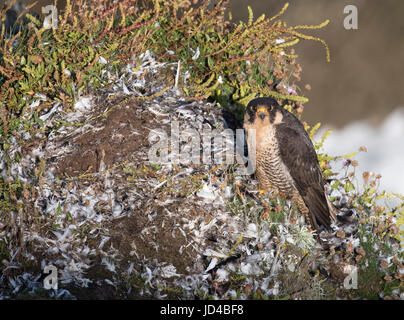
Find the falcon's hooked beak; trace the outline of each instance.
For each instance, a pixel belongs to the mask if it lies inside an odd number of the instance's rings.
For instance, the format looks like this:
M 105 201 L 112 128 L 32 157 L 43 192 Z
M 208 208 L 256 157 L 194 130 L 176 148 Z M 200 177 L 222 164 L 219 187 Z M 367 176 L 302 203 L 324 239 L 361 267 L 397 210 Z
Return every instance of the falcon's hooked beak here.
M 257 111 L 258 116 L 263 120 L 265 119 L 265 117 L 268 113 L 267 109 L 264 107 L 260 107 Z

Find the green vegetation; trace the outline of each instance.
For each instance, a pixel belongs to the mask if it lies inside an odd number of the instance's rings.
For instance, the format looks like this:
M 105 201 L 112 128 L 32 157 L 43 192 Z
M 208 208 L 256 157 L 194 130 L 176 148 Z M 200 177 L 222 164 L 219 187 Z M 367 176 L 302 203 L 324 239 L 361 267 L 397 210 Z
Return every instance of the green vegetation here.
M 315 40 L 325 47 L 325 59 L 331 58 L 325 41 L 301 32 L 325 27 L 329 21 L 313 26 L 287 26 L 281 18 L 288 4 L 275 16 L 268 18 L 263 15 L 255 19 L 250 8 L 248 22 L 231 23 L 231 12 L 226 11 L 228 1 L 220 1 L 213 8 L 204 0 L 195 5 L 183 0 L 155 0 L 141 6 L 136 0 L 128 0 L 120 3 L 102 0 L 96 0 L 88 4 L 81 0 L 72 3 L 68 0 L 66 8 L 58 17 L 58 29 L 45 28 L 41 20 L 27 14 L 28 23 L 14 36 L 6 38 L 4 26 L 0 32 L 0 153 L 7 166 L 7 180 L 0 176 L 0 222 L 11 229 L 9 240 L 21 245 L 17 235 L 22 212 L 35 217 L 28 200 L 36 195 L 33 186 L 23 183 L 11 170 L 13 163 L 20 162 L 24 147 L 34 143 L 35 134 L 56 131 L 61 124 L 45 128 L 40 116 L 59 101 L 64 112 L 72 111 L 75 101 L 82 95 L 110 83 L 107 73 L 118 73 L 133 58 L 137 61 L 138 56 L 148 50 L 160 60 L 180 67 L 179 77 L 167 76 L 165 86 L 177 86 L 189 100 L 208 99 L 242 117 L 243 107 L 255 96 L 271 96 L 281 101 L 290 111 L 300 114 L 307 99 L 299 94 L 300 67 L 293 46 L 301 40 Z M 358 263 L 360 280 L 359 297 L 371 299 L 376 298 L 381 290 L 388 297 L 396 287 L 403 290 L 401 269 L 403 256 L 393 257 L 385 266 L 383 260 L 394 252 L 393 247 L 403 243 L 404 197 L 378 190 L 378 176 L 363 175 L 364 189 L 359 188 L 355 172 L 357 162 L 351 159 L 355 154 L 339 157 L 328 157 L 321 149 L 328 132 L 315 145 L 324 177 L 332 179 L 336 174 L 330 170 L 330 162 L 342 158 L 346 159 L 346 171 L 343 178 L 334 179 L 330 186 L 349 199 L 349 205 L 360 213 L 359 239 L 365 254 L 356 255 L 352 252 L 347 258 Z M 257 208 L 239 193 L 228 207 L 236 214 L 254 214 L 271 222 L 272 232 L 276 233 L 276 224 L 284 222 L 288 213 L 284 211 L 284 199 L 275 199 L 270 203 Z M 161 186 L 168 195 L 173 189 L 180 196 L 184 197 L 200 188 L 203 177 L 190 176 L 183 186 L 175 186 L 170 179 L 158 174 L 159 166 L 124 168 L 129 183 L 141 177 L 152 177 L 168 183 Z M 43 160 L 31 173 L 39 184 L 46 165 Z M 10 258 L 4 240 L 0 238 L 0 260 Z M 394 207 L 380 206 L 380 200 L 397 198 L 401 202 Z M 241 286 L 244 277 L 232 273 L 231 286 Z M 313 288 L 322 297 L 321 281 L 314 276 Z M 261 292 L 251 292 L 250 297 L 265 299 Z M 15 152 L 9 152 L 11 144 L 18 144 L 22 147 Z M 319 125 L 312 127 L 306 127 L 312 138 Z M 20 135 L 20 130 L 27 130 L 30 135 L 28 139 Z

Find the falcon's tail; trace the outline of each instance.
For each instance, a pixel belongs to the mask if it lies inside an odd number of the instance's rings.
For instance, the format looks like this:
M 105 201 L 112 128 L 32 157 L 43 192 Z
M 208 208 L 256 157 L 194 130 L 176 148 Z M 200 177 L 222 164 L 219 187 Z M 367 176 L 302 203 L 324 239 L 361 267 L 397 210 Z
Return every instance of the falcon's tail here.
M 330 202 L 327 197 L 324 191 L 317 188 L 309 188 L 306 193 L 302 197 L 307 208 L 309 212 L 309 217 L 312 227 L 316 230 L 318 234 L 322 231 L 322 227 L 330 231 L 332 231 L 331 224 L 336 221 L 336 214 L 337 212 L 335 208 Z

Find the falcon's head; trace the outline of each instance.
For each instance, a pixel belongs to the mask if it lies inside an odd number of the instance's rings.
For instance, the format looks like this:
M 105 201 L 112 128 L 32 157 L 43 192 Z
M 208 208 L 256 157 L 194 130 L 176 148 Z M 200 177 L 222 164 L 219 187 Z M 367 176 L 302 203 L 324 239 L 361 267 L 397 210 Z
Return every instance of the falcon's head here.
M 250 101 L 247 106 L 245 116 L 244 123 L 251 125 L 255 124 L 258 125 L 273 125 L 277 124 L 281 122 L 283 118 L 283 108 L 272 98 L 264 97 L 266 98 L 257 98 Z

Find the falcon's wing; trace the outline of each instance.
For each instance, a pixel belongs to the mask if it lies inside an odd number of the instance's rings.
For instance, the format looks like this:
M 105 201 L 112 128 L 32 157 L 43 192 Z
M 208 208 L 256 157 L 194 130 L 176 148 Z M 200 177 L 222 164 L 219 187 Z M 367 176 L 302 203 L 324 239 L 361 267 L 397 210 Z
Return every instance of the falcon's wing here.
M 317 229 L 320 224 L 329 229 L 332 219 L 327 200 L 324 191 L 324 180 L 318 163 L 318 159 L 312 143 L 308 135 L 301 124 L 297 123 L 298 119 L 293 119 L 292 123 L 298 127 L 294 129 L 283 122 L 277 125 L 276 132 L 280 152 L 282 160 L 288 168 L 298 190 L 306 205 L 310 212 L 311 223 Z

